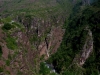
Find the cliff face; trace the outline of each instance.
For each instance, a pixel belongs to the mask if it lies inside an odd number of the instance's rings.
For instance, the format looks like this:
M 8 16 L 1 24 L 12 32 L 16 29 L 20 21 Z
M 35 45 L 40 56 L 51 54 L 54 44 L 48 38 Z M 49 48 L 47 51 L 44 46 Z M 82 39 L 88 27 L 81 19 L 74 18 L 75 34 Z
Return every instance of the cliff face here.
M 87 31 L 87 34 L 85 42 L 81 51 L 79 54 L 79 56 L 76 56 L 73 61 L 73 63 L 77 63 L 78 65 L 83 66 L 84 65 L 86 61 L 92 53 L 93 51 L 93 37 L 92 32 L 87 26 L 85 30 Z
M 80 65 L 83 65 L 85 63 L 86 59 L 88 59 L 90 55 L 93 51 L 93 40 L 92 31 L 89 29 L 87 29 L 88 32 L 88 36 L 84 45 L 83 48 L 80 60 L 79 64 L 80 62 Z
M 60 45 L 61 41 L 62 43 L 62 38 L 64 33 L 64 29 L 62 29 L 66 17 L 64 14 L 60 14 L 64 12 L 63 11 L 62 9 L 56 1 L 56 0 L 47 1 L 29 0 L 16 1 L 11 0 L 7 1 L 0 1 L 1 6 L 0 10 L 1 10 L 1 14 L 0 16 L 3 18 L 0 18 L 0 48 L 1 52 L 0 67 L 0 74 L 6 75 L 6 72 L 11 75 L 16 75 L 20 73 L 23 75 L 35 75 L 39 74 L 40 66 L 40 62 L 48 59 L 50 55 L 55 53 Z M 9 9 L 9 7 L 13 7 L 11 9 L 13 10 L 13 15 L 11 15 L 12 10 L 11 12 Z M 7 12 L 4 12 L 5 10 L 5 6 L 7 6 Z M 27 8 L 29 9 L 27 13 Z M 15 14 L 14 12 L 15 10 L 16 12 Z M 4 13 L 2 14 L 3 11 Z M 17 9 L 16 7 L 17 5 Z M 10 15 L 9 13 L 10 11 Z M 17 12 L 18 11 L 20 12 Z M 9 27 L 6 27 L 7 26 Z
M 46 54 L 47 56 L 48 51 L 48 49 L 51 55 L 54 51 L 55 53 L 60 44 L 64 33 L 64 29 L 62 29 L 62 26 L 64 22 L 64 20 L 59 17 L 63 17 L 61 16 L 57 17 L 59 18 L 54 19 L 50 18 L 46 20 L 41 18 L 31 18 L 27 17 L 29 18 L 25 17 L 20 20 L 22 21 L 19 21 L 18 17 L 16 20 L 17 21 L 21 22 L 25 27 L 27 37 L 29 37 L 29 39 L 32 45 L 34 45 L 35 48 L 39 51 L 40 51 L 40 55 Z M 45 53 L 46 51 L 47 53 Z M 45 49 L 47 50 L 44 50 Z M 45 51 L 42 51 L 43 50 Z M 53 51 L 50 51 L 51 50 Z
M 62 43 L 62 38 L 64 33 L 64 29 L 62 29 L 63 21 L 62 21 L 59 19 L 58 19 L 53 22 L 53 20 L 47 19 L 49 20 L 45 20 L 40 18 L 36 18 L 24 17 L 20 19 L 18 17 L 14 19 L 16 20 L 14 21 L 8 22 L 12 25 L 20 24 L 21 26 L 21 28 L 17 27 L 13 28 L 10 30 L 8 30 L 5 32 L 4 33 L 0 31 L 1 35 L 0 39 L 1 41 L 3 40 L 4 42 L 0 42 L 2 44 L 0 44 L 2 48 L 3 53 L 1 58 L 5 58 L 3 59 L 6 61 L 0 60 L 1 64 L 1 66 L 6 66 L 2 68 L 4 69 L 4 70 L 9 72 L 12 75 L 17 75 L 18 72 L 20 72 L 24 75 L 28 75 L 26 74 L 33 75 L 31 74 L 35 75 L 35 72 L 36 74 L 37 75 L 39 72 L 39 65 L 41 61 L 45 59 L 45 60 L 49 58 L 50 55 L 55 53 L 60 45 L 61 41 Z M 15 48 L 13 50 L 11 46 L 11 48 L 6 47 L 8 46 L 7 44 L 11 41 L 12 43 L 12 39 L 10 39 L 10 38 L 14 38 L 17 46 L 19 48 Z M 5 25 L 2 21 L 1 28 Z M 8 39 L 8 41 L 4 41 L 3 38 Z M 7 74 L 4 72 L 0 73 L 3 74 Z M 42 59 L 42 60 L 39 59 L 43 58 Z M 8 64 L 8 65 L 5 64 L 9 63 Z M 8 38 L 9 35 L 9 39 Z M 2 20 L 3 22 L 3 19 Z M 57 25 L 54 25 L 55 24 Z M 36 72 L 35 71 L 36 69 Z

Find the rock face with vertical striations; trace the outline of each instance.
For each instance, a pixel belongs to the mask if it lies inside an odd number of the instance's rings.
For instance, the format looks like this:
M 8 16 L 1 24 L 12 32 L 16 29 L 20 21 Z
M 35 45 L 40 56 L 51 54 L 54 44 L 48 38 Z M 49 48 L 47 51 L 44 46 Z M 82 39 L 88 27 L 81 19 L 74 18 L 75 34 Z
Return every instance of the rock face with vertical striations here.
M 83 48 L 82 52 L 81 52 L 80 56 L 79 60 L 80 58 L 79 65 L 81 65 L 82 67 L 82 64 L 83 66 L 86 60 L 87 59 L 88 59 L 90 55 L 93 51 L 93 37 L 92 32 L 87 26 L 86 28 L 87 32 L 88 32 L 86 40 L 84 45 Z

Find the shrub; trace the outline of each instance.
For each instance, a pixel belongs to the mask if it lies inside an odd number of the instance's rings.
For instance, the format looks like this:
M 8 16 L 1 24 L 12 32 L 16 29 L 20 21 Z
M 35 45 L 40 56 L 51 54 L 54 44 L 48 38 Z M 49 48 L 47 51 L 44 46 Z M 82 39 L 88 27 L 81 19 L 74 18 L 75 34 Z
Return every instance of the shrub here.
M 9 66 L 10 64 L 10 60 L 6 60 L 6 65 Z
M 8 36 L 6 39 L 7 45 L 8 48 L 13 50 L 18 48 L 17 47 L 16 39 L 11 37 L 12 36 Z
M 3 72 L 3 68 L 0 67 L 0 73 Z
M 0 57 L 1 57 L 3 52 L 2 51 L 2 47 L 0 45 Z
M 10 24 L 9 23 L 5 23 L 3 27 L 1 28 L 4 30 L 9 30 L 14 27 Z

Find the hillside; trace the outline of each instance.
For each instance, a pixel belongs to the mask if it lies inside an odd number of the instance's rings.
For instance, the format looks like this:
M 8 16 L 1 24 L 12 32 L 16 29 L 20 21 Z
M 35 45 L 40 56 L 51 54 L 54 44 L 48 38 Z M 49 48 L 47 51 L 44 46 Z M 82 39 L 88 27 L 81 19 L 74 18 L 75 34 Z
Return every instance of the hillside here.
M 53 63 L 54 67 L 58 73 L 60 73 L 62 75 L 99 75 L 100 69 L 99 70 L 100 66 L 100 63 L 99 65 L 100 60 L 98 59 L 100 59 L 99 54 L 100 54 L 99 45 L 100 41 L 99 37 L 99 33 L 100 27 L 99 29 L 100 23 L 100 2 L 97 2 L 81 11 L 78 11 L 78 13 L 74 13 L 73 15 L 72 14 L 69 20 L 69 24 L 64 24 L 67 26 L 66 29 L 63 39 L 63 40 L 57 52 L 53 55 L 51 57 L 47 62 L 50 63 L 50 62 Z M 74 15 L 74 17 L 72 16 Z
M 1 12 L 0 13 L 4 15 L 13 15 L 17 14 L 17 15 L 21 13 L 25 13 L 30 14 L 37 17 L 41 17 L 45 18 L 46 17 L 50 17 L 54 15 L 55 16 L 62 15 L 63 14 L 65 10 L 63 10 L 63 8 L 67 8 L 65 9 L 67 10 L 68 9 L 67 13 L 69 16 L 69 14 L 71 10 L 70 8 L 72 8 L 72 4 L 70 3 L 73 1 L 69 1 L 65 0 L 61 1 L 61 3 L 64 3 L 66 4 L 63 4 L 63 7 L 62 6 L 59 2 L 61 0 L 56 1 L 58 0 L 49 0 L 51 1 L 47 0 L 7 0 L 3 1 L 1 0 L 0 5 L 0 10 Z

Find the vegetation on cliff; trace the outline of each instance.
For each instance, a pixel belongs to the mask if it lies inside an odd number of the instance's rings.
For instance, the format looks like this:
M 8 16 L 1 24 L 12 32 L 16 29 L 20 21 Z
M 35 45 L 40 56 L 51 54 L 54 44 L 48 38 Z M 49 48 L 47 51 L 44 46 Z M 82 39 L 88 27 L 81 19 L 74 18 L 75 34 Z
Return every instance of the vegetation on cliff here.
M 67 26 L 66 29 L 65 34 L 63 38 L 63 40 L 60 47 L 59 48 L 57 52 L 53 55 L 51 57 L 47 62 L 49 63 L 51 62 L 54 66 L 58 73 L 62 74 L 63 75 L 99 75 L 100 69 L 99 70 L 100 66 L 100 63 L 99 65 L 100 60 L 98 59 L 100 59 L 99 54 L 100 54 L 99 45 L 100 41 L 99 37 L 100 23 L 100 3 L 99 1 L 96 3 L 92 4 L 92 5 L 85 8 L 85 10 L 79 11 L 78 9 L 78 13 L 71 14 L 74 15 L 69 18 L 69 23 L 68 25 L 64 24 Z M 80 57 L 80 53 L 82 50 L 84 43 L 85 45 L 85 40 L 86 40 L 88 36 L 87 35 L 86 27 L 89 26 L 89 30 L 90 28 L 93 34 L 94 48 L 92 53 L 91 51 L 91 54 L 89 58 L 89 59 L 86 60 L 84 65 L 83 66 L 79 66 L 79 64 L 75 64 L 73 60 L 76 59 L 77 61 L 77 57 Z M 78 60 L 80 61 L 79 58 Z

